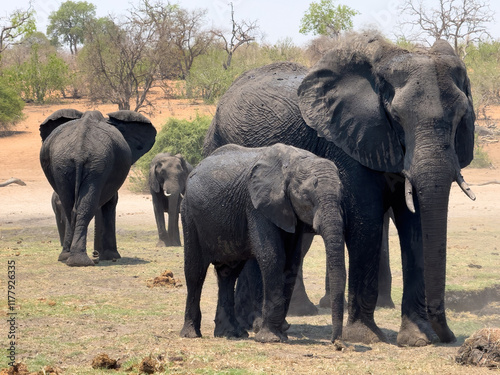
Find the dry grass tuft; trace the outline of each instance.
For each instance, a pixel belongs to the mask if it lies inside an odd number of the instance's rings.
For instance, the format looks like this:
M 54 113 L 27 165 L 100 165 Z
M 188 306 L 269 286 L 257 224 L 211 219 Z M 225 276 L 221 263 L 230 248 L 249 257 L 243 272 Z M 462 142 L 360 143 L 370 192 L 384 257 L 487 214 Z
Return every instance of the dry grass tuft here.
M 493 368 L 500 368 L 500 329 L 496 328 L 485 328 L 476 332 L 466 340 L 459 350 L 456 359 L 457 362 L 464 365 L 469 365 Z

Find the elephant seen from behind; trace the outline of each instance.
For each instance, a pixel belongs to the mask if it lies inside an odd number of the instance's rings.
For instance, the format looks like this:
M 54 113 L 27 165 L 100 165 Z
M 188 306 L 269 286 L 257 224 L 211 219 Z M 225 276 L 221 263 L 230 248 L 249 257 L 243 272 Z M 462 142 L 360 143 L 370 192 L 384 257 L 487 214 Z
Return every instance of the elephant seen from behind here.
M 390 43 L 382 35 L 367 32 L 347 34 L 311 69 L 292 63 L 276 63 L 246 72 L 235 81 L 220 100 L 204 144 L 205 156 L 224 144 L 232 143 L 248 147 L 262 147 L 280 142 L 305 149 L 335 162 L 345 191 L 343 202 L 346 224 L 346 244 L 349 252 L 348 321 L 344 331 L 344 339 L 368 343 L 388 340 L 375 322 L 374 316 L 378 293 L 378 269 L 383 233 L 384 213 L 392 208 L 402 251 L 403 277 L 402 319 L 397 341 L 400 346 L 421 346 L 436 341 L 447 343 L 457 340 L 447 323 L 444 300 L 446 277 L 446 248 L 448 203 L 451 184 L 456 181 L 470 198 L 475 198 L 461 175 L 461 169 L 468 165 L 473 157 L 475 119 L 470 84 L 465 65 L 446 41 L 437 40 L 431 48 L 409 51 Z
M 217 273 L 219 290 L 214 333 L 216 337 L 245 337 L 249 334 L 239 324 L 235 316 L 234 303 L 234 289 L 237 278 L 247 260 L 256 259 L 261 271 L 263 283 L 262 324 L 254 339 L 263 343 L 287 340 L 285 319 L 301 258 L 301 249 L 303 234 L 312 230 L 321 235 L 325 243 L 327 263 L 329 268 L 332 306 L 333 338 L 339 338 L 342 333 L 344 292 L 346 276 L 344 254 L 344 227 L 343 210 L 340 203 L 342 187 L 335 164 L 328 160 L 320 158 L 307 151 L 281 144 L 268 147 L 252 149 L 234 145 L 223 146 L 201 162 L 190 174 L 181 208 L 181 216 L 184 235 L 184 253 L 187 294 L 184 326 L 181 331 L 182 337 L 200 337 L 201 314 L 200 305 L 201 291 L 209 264 L 213 264 Z
M 87 234 L 89 222 L 95 217 L 95 248 L 101 260 L 110 260 L 120 258 L 116 244 L 115 222 L 116 218 L 116 206 L 118 199 L 118 190 L 125 180 L 132 164 L 151 149 L 155 141 L 156 130 L 149 120 L 141 114 L 131 111 L 119 111 L 108 114 L 107 119 L 99 111 L 88 111 L 84 113 L 73 109 L 61 109 L 49 116 L 40 126 L 40 133 L 43 142 L 40 153 L 40 160 L 42 168 L 55 193 L 53 201 L 57 217 L 57 210 L 62 211 L 64 225 L 60 227 L 64 232 L 63 248 L 58 260 L 69 266 L 91 266 L 95 264 L 86 253 Z
M 181 200 L 185 191 L 186 181 L 189 174 L 193 168 L 183 157 L 181 154 L 173 155 L 166 153 L 160 153 L 155 156 L 151 162 L 148 181 L 151 195 L 158 232 L 159 238 L 158 246 L 181 246 L 179 228 L 179 217 Z M 165 213 L 168 213 L 168 230 L 166 229 L 165 220 Z

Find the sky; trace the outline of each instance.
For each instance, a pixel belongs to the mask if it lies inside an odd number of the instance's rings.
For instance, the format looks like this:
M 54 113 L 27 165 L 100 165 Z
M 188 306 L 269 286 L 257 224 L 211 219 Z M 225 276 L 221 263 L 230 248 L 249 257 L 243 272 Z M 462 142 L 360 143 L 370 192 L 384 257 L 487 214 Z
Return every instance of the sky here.
M 290 38 L 296 46 L 303 46 L 313 39 L 314 35 L 305 35 L 298 33 L 300 21 L 312 0 L 231 0 L 234 6 L 236 20 L 242 20 L 257 21 L 263 37 L 262 42 L 273 44 L 286 38 Z M 381 31 L 393 41 L 399 15 L 398 6 L 405 0 L 338 0 L 336 4 L 345 4 L 361 13 L 353 18 L 355 31 L 367 28 L 375 28 Z M 187 9 L 207 9 L 207 27 L 221 28 L 229 30 L 230 22 L 230 11 L 229 0 L 171 0 L 171 3 L 176 3 Z M 134 5 L 138 5 L 141 0 L 85 0 L 95 5 L 98 18 L 109 15 L 119 16 L 124 15 Z M 58 9 L 63 0 L 31 0 L 37 13 L 36 17 L 38 30 L 45 33 L 47 27 L 49 14 Z M 487 0 L 492 11 L 495 15 L 496 22 L 489 24 L 488 30 L 494 39 L 500 39 L 500 0 Z M 4 0 L 0 12 L 0 17 L 6 17 L 16 9 L 26 9 L 30 0 Z M 435 6 L 438 2 L 434 0 L 424 0 L 430 7 Z

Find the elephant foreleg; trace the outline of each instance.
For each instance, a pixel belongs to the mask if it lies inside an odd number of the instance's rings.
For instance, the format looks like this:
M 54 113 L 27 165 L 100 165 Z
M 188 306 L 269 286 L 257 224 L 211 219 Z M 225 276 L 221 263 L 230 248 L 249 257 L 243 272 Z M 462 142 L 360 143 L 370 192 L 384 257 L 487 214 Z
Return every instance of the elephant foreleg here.
M 216 265 L 215 268 L 217 272 L 218 284 L 218 300 L 215 321 L 214 337 L 220 337 L 234 338 L 248 337 L 247 331 L 240 326 L 235 316 L 234 289 L 236 280 L 242 269 L 245 263 L 246 262 L 241 262 L 234 266 L 222 265 Z
M 201 313 L 200 304 L 202 289 L 206 274 L 209 264 L 205 264 L 200 254 L 200 247 L 196 233 L 196 229 L 192 227 L 188 229 L 188 225 L 183 221 L 184 232 L 185 236 L 185 246 L 184 269 L 187 291 L 187 295 L 185 309 L 184 324 L 180 334 L 181 337 L 192 338 L 201 337 L 201 321 L 202 317 Z M 190 232 L 187 236 L 186 232 Z
M 419 211 L 412 213 L 407 209 L 403 201 L 400 205 L 394 205 L 393 208 L 395 219 L 395 223 L 398 230 L 400 242 L 403 274 L 403 295 L 401 311 L 402 315 L 402 320 L 400 330 L 398 334 L 397 341 L 398 345 L 403 346 L 424 346 L 438 340 L 436 335 L 427 316 L 425 301 L 425 294 L 423 268 L 423 245 L 421 236 L 416 233 L 421 233 L 420 226 L 420 216 Z
M 365 215 L 357 221 L 358 225 L 352 224 L 348 226 L 346 233 L 346 244 L 349 252 L 348 305 L 348 321 L 343 334 L 343 338 L 352 342 L 362 342 L 369 344 L 376 342 L 387 342 L 387 338 L 374 321 L 374 315 L 378 294 L 378 273 L 383 226 L 383 214 L 380 209 L 380 216 L 376 215 L 372 216 Z
M 158 247 L 167 246 L 168 237 L 165 222 L 165 205 L 166 197 L 162 196 L 161 191 L 160 193 L 156 193 L 152 191 L 152 199 L 153 207 L 157 228 L 159 239 L 156 246 Z
M 306 292 L 303 277 L 303 260 L 307 253 L 311 245 L 314 238 L 315 233 L 305 233 L 303 236 L 301 254 L 301 263 L 297 275 L 294 288 L 287 315 L 292 316 L 309 316 L 318 314 L 318 309 L 310 300 Z

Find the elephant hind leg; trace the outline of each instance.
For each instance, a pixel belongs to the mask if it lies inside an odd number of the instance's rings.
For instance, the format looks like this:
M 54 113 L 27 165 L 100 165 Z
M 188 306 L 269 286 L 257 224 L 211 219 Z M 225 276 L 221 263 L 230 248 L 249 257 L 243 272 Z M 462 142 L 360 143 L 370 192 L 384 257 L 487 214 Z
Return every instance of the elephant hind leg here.
M 87 254 L 86 249 L 88 226 L 95 214 L 98 208 L 98 202 L 99 196 L 94 189 L 88 188 L 86 192 L 82 197 L 76 199 L 75 205 L 71 214 L 71 218 L 70 225 L 73 230 L 72 240 L 70 250 L 70 254 L 66 261 L 67 266 L 92 266 L 95 264 Z
M 118 192 L 113 197 L 113 198 L 104 204 L 101 208 L 97 210 L 95 217 L 95 234 L 94 249 L 98 251 L 99 260 L 114 260 L 122 258 L 117 250 L 116 235 L 116 207 L 118 200 Z

